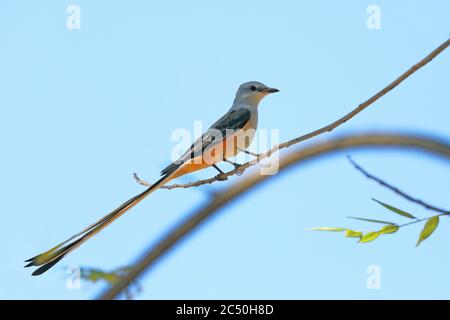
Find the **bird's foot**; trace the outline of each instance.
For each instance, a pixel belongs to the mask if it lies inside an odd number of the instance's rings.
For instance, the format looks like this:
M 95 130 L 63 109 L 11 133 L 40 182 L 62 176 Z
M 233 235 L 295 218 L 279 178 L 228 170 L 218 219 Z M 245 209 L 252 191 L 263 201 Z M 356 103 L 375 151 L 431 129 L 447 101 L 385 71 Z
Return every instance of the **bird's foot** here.
M 223 181 L 228 180 L 228 178 L 226 174 L 225 173 L 221 173 L 217 175 L 216 176 L 216 180 L 219 181 Z

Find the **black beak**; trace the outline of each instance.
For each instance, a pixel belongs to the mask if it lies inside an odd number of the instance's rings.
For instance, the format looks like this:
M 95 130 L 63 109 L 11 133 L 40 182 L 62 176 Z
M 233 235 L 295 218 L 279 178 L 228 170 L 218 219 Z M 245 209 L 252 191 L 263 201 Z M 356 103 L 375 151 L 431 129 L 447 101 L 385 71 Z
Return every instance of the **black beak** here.
M 262 92 L 267 93 L 274 93 L 279 92 L 279 90 L 275 88 L 266 88 L 262 90 Z

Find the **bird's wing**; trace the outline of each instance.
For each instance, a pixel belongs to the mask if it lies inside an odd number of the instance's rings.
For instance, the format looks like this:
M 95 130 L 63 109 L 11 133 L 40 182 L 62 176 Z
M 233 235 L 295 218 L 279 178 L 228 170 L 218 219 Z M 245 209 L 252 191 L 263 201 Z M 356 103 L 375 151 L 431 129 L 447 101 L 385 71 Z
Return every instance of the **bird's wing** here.
M 250 119 L 251 115 L 250 111 L 246 108 L 240 108 L 238 109 L 234 109 L 228 112 L 213 124 L 205 133 L 200 136 L 180 158 L 164 169 L 161 173 L 162 175 L 169 174 L 177 169 L 180 165 L 196 156 L 201 155 L 204 150 L 208 147 L 211 147 L 224 140 L 232 133 L 244 127 Z

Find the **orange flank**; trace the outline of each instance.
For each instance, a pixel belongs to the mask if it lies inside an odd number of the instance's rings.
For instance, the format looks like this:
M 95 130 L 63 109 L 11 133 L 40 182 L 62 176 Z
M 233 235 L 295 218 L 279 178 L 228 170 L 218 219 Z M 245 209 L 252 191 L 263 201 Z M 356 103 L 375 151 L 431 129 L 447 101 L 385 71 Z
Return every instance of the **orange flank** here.
M 215 145 L 215 146 L 208 150 L 208 149 L 200 156 L 190 160 L 182 165 L 170 176 L 170 180 L 171 180 L 184 175 L 190 173 L 203 169 L 210 166 L 215 163 L 223 161 L 223 158 L 231 158 L 235 156 L 238 152 L 238 138 L 237 134 L 235 134 L 225 140 L 220 144 Z
M 170 176 L 170 180 L 171 180 L 189 173 L 197 171 L 207 167 L 211 165 L 203 161 L 200 163 L 196 163 L 192 160 L 188 162 L 190 163 L 185 163 Z

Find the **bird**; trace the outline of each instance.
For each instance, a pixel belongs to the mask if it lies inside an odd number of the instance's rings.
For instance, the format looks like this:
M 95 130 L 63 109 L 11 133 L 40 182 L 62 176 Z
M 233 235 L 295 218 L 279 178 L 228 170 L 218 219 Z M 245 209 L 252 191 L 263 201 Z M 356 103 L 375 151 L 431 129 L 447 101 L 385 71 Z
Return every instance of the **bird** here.
M 246 150 L 253 140 L 258 122 L 258 107 L 262 99 L 268 95 L 279 91 L 260 82 L 252 81 L 241 84 L 237 91 L 231 108 L 202 134 L 178 159 L 161 171 L 161 177 L 144 191 L 131 198 L 96 222 L 52 248 L 25 261 L 25 267 L 38 267 L 31 275 L 35 276 L 40 275 L 47 271 L 68 254 L 106 227 L 163 185 L 176 178 L 211 166 L 223 173 L 216 164 L 223 161 L 229 162 L 237 167 L 240 166 L 229 159 L 242 152 L 251 153 Z

